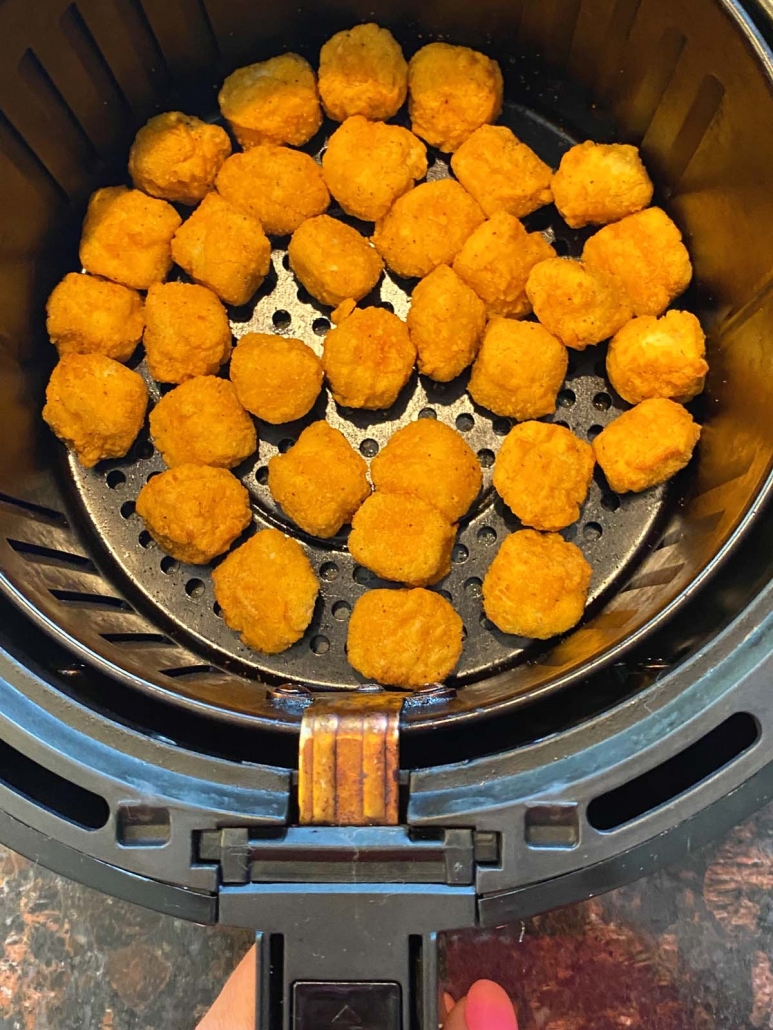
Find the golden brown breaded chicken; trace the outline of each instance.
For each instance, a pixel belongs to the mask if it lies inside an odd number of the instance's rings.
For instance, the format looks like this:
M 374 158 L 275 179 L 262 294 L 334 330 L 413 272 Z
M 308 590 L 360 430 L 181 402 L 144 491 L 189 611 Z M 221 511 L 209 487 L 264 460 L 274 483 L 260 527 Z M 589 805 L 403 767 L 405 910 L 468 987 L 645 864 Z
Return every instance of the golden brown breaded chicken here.
M 537 418 L 555 412 L 557 396 L 567 372 L 568 354 L 563 344 L 538 323 L 495 317 L 487 325 L 480 350 L 474 363 L 468 389 L 471 396 L 476 403 L 500 415 L 514 418 L 521 421 Z
M 301 639 L 312 619 L 320 585 L 308 558 L 299 543 L 274 529 L 267 529 L 257 533 L 231 553 L 212 573 L 214 593 L 226 624 L 233 630 L 240 633 L 241 639 L 248 647 L 266 654 L 282 652 Z
M 493 477 L 494 487 L 507 505 L 523 524 L 540 530 L 553 531 L 566 527 L 579 518 L 581 505 L 585 502 L 592 477 L 595 463 L 593 448 L 564 427 L 533 421 L 516 425 L 505 438 L 495 463 Z
M 313 350 L 299 339 L 260 333 L 248 333 L 240 339 L 231 359 L 230 376 L 242 405 L 254 415 L 272 424 L 278 424 L 302 418 L 311 410 L 321 390 L 323 377 L 322 363 Z
M 235 207 L 258 220 L 267 234 L 281 235 L 292 233 L 307 219 L 326 212 L 330 202 L 330 196 L 319 165 L 307 153 L 272 144 L 263 144 L 233 155 L 225 162 L 218 175 L 216 181 L 218 192 Z
M 171 111 L 153 117 L 137 133 L 129 155 L 129 172 L 135 187 L 155 197 L 184 204 L 195 205 L 213 188 L 218 171 L 231 152 L 230 139 L 224 129 L 177 111 Z
M 407 319 L 408 330 L 418 353 L 419 371 L 436 381 L 447 382 L 459 375 L 474 359 L 479 348 L 486 322 L 485 305 L 448 265 L 440 265 L 414 287 Z
M 421 588 L 408 589 L 378 589 L 369 591 L 358 599 L 353 608 L 349 621 L 347 640 L 347 654 L 350 664 L 366 678 L 388 686 L 415 688 L 442 681 L 452 673 L 462 654 L 463 623 L 461 619 L 448 601 L 437 593 Z
M 215 294 L 204 286 L 177 282 L 153 284 L 148 291 L 145 309 L 146 324 L 144 343 L 148 369 L 155 380 L 166 383 L 178 383 L 199 376 L 215 374 L 231 354 L 231 330 L 225 309 Z
M 498 63 L 481 53 L 465 47 L 435 41 L 421 48 L 410 61 L 408 69 L 409 111 L 413 131 L 432 145 L 445 152 L 455 152 L 482 124 L 494 122 L 502 110 L 503 80 Z
M 547 639 L 570 629 L 582 618 L 593 570 L 578 547 L 554 533 L 541 534 L 527 528 L 511 534 L 504 540 L 483 581 L 483 604 L 486 615 L 502 632 L 538 639 Z
M 206 196 L 199 206 L 177 231 L 172 242 L 172 252 L 174 259 L 194 280 L 210 289 L 227 304 L 241 305 L 250 300 L 269 271 L 272 248 L 259 222 L 235 207 L 216 191 Z
M 107 278 L 135 289 L 147 289 L 153 282 L 165 280 L 172 264 L 171 241 L 182 220 L 174 208 L 165 201 L 150 197 L 139 190 L 130 190 L 123 186 L 99 188 L 90 198 L 81 236 L 79 255 L 81 263 L 87 272 Z
M 302 146 L 319 130 L 322 120 L 315 74 L 310 64 L 302 57 L 293 53 L 286 53 L 265 61 L 239 68 L 226 78 L 218 96 L 220 109 L 240 143 L 245 149 L 265 143 L 286 144 Z
M 318 84 L 320 96 L 327 115 L 334 120 L 342 122 L 351 116 L 360 115 L 372 120 L 389 119 L 396 113 L 406 99 L 408 67 L 400 47 L 390 32 L 374 23 L 365 23 L 336 34 L 322 46 L 320 53 Z
M 567 257 L 555 257 L 535 265 L 530 272 L 526 285 L 526 293 L 537 317 L 544 326 L 567 346 L 577 350 L 583 350 L 610 337 L 632 317 L 632 305 L 625 287 L 620 279 L 601 270 Z
M 226 469 L 194 464 L 183 464 L 154 476 L 142 488 L 137 498 L 136 509 L 151 535 L 165 551 L 177 560 L 192 564 L 206 564 L 225 551 L 250 523 L 252 517 L 248 492 L 236 477 Z
M 450 572 L 452 551 L 457 531 L 436 508 L 415 496 L 377 492 L 368 497 L 354 516 L 348 546 L 354 560 L 372 571 L 380 578 L 404 583 L 410 586 L 426 586 L 436 583 Z
M 456 177 L 468 192 L 476 199 L 488 217 L 502 210 L 520 219 L 552 201 L 551 187 L 553 171 L 532 149 L 518 139 L 510 129 L 504 126 L 482 125 L 464 142 L 451 159 L 451 166 Z
M 660 315 L 672 301 L 684 291 L 692 278 L 692 264 L 678 228 L 663 210 L 657 207 L 651 207 L 604 227 L 586 241 L 582 256 L 585 264 L 619 277 L 625 286 L 630 297 L 635 315 Z
M 688 464 L 700 436 L 701 428 L 685 408 L 671 400 L 663 398 L 646 399 L 610 423 L 593 441 L 594 452 L 612 490 L 618 493 L 639 492 L 669 479 Z
M 672 310 L 660 318 L 642 316 L 632 319 L 617 332 L 610 343 L 607 355 L 606 368 L 612 386 L 628 402 L 634 404 L 653 397 L 666 397 L 684 404 L 702 391 L 708 367 L 705 357 L 705 336 L 698 320 L 691 312 Z
M 274 456 L 269 463 L 268 485 L 273 497 L 291 519 L 307 533 L 324 539 L 332 537 L 347 523 L 370 493 L 366 462 L 353 448 L 341 432 L 322 420 L 308 426 L 288 452 Z
M 440 264 L 451 264 L 472 232 L 486 219 L 477 203 L 458 182 L 450 179 L 441 179 L 422 184 L 397 199 L 388 213 L 376 223 L 373 242 L 391 270 L 402 277 L 424 277 Z
M 528 276 L 535 265 L 553 256 L 555 252 L 540 232 L 528 233 L 520 220 L 501 210 L 472 233 L 455 259 L 453 269 L 476 293 L 485 303 L 489 313 L 518 318 L 530 313 L 531 305 L 525 291 Z
M 47 389 L 43 417 L 53 431 L 75 454 L 84 467 L 92 467 L 101 459 L 125 457 L 142 427 L 148 400 L 147 386 L 141 376 L 118 362 L 97 353 L 85 354 L 69 353 L 63 355 L 51 374 Z
M 616 221 L 646 207 L 652 201 L 653 185 L 635 146 L 620 144 L 599 144 L 592 141 L 586 141 L 571 148 L 562 158 L 553 180 L 553 198 L 559 212 L 570 227 L 579 228 L 589 224 L 604 224 Z
M 368 221 L 375 221 L 384 217 L 396 199 L 412 189 L 416 180 L 423 178 L 427 172 L 426 146 L 404 127 L 368 120 L 359 114 L 348 118 L 331 136 L 322 160 L 322 168 L 328 188 L 347 214 Z
M 374 288 L 383 270 L 383 261 L 374 247 L 356 229 L 327 215 L 323 214 L 305 221 L 293 234 L 288 249 L 291 268 L 304 287 L 321 303 L 336 307 L 346 300 L 360 300 Z
M 383 308 L 368 307 L 356 310 L 340 324 L 328 332 L 324 342 L 323 367 L 335 401 L 343 407 L 374 409 L 390 408 L 410 377 L 416 358 L 416 350 L 405 323 L 395 315 Z
M 150 427 L 151 435 L 166 464 L 171 467 L 187 463 L 202 464 L 228 468 L 236 466 L 257 449 L 257 435 L 252 420 L 240 404 L 233 384 L 226 380 L 212 376 L 201 376 L 186 381 L 163 396 L 150 413 Z
M 46 306 L 48 335 L 61 356 L 66 353 L 97 353 L 121 362 L 128 361 L 142 336 L 144 324 L 143 304 L 139 293 L 125 286 L 88 275 L 70 272 L 66 275 L 50 294 Z
M 475 453 L 458 432 L 441 422 L 431 419 L 418 419 L 394 433 L 384 448 L 371 462 L 371 478 L 377 491 L 416 496 L 435 507 L 450 523 L 456 523 L 466 514 L 481 489 L 482 475 L 480 464 Z

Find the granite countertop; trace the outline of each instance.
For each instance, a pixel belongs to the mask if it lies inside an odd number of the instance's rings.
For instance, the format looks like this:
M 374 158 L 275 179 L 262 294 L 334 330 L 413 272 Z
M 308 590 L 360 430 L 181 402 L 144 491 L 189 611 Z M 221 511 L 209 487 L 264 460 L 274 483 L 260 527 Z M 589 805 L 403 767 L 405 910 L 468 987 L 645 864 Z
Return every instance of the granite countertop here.
M 457 997 L 480 975 L 499 980 L 517 1001 L 521 1030 L 740 1030 L 773 1026 L 773 808 L 769 806 L 717 843 L 664 870 L 602 897 L 493 931 L 448 934 L 444 948 L 444 986 Z M 0 912 L 3 928 L 3 953 L 0 959 L 0 1030 L 192 1030 L 251 941 L 246 931 L 200 927 L 116 901 L 55 875 L 0 847 Z

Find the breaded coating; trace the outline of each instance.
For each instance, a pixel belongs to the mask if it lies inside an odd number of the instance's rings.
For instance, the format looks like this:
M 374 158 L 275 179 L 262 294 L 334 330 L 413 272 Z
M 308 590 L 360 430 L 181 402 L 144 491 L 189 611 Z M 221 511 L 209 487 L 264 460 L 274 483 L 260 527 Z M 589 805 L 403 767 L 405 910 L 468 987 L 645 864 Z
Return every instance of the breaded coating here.
M 80 241 L 79 258 L 86 271 L 115 281 L 135 289 L 147 289 L 153 282 L 165 280 L 172 263 L 171 241 L 182 220 L 174 208 L 165 201 L 150 197 L 139 190 L 130 190 L 123 186 L 99 188 L 90 198 Z
M 126 455 L 143 425 L 148 398 L 147 386 L 141 376 L 118 362 L 97 353 L 85 354 L 69 353 L 63 355 L 52 372 L 46 391 L 46 403 L 43 409 L 43 417 L 53 431 L 76 455 L 81 465 L 89 469 L 102 459 L 122 457 Z
M 251 413 L 272 424 L 289 422 L 303 417 L 311 410 L 321 390 L 323 378 L 322 363 L 313 350 L 300 340 L 292 338 L 260 333 L 248 333 L 240 339 L 231 359 L 230 376 L 242 405 Z
M 570 348 L 580 350 L 609 338 L 631 318 L 633 313 L 631 301 L 621 280 L 601 270 L 568 257 L 555 257 L 537 264 L 530 272 L 526 285 L 526 294 L 538 319 L 548 330 Z
M 266 233 L 276 235 L 291 234 L 307 219 L 326 212 L 330 202 L 330 196 L 319 165 L 308 154 L 286 147 L 266 143 L 230 156 L 217 175 L 217 191 L 235 207 L 258 220 Z
M 544 640 L 569 630 L 582 618 L 593 570 L 578 547 L 554 533 L 542 534 L 526 529 L 511 534 L 504 540 L 483 581 L 482 593 L 485 614 L 502 632 Z
M 625 286 L 630 297 L 635 315 L 660 315 L 672 301 L 684 291 L 692 278 L 692 264 L 678 228 L 665 212 L 657 207 L 651 207 L 604 227 L 586 241 L 583 252 L 583 261 L 588 265 L 619 277 Z
M 144 319 L 142 298 L 135 290 L 85 274 L 71 272 L 66 275 L 50 294 L 46 306 L 48 335 L 60 354 L 73 353 L 87 354 L 96 353 L 125 363 L 131 357 L 143 333 Z
M 503 80 L 498 63 L 481 53 L 465 47 L 436 42 L 422 47 L 410 60 L 408 69 L 409 111 L 413 131 L 432 145 L 445 152 L 455 152 L 482 124 L 494 122 L 502 110 Z
M 137 133 L 129 154 L 129 172 L 135 187 L 155 197 L 184 204 L 195 205 L 213 188 L 218 171 L 231 152 L 230 139 L 224 129 L 177 111 L 171 111 L 153 117 Z
M 652 200 L 653 186 L 636 146 L 620 144 L 598 144 L 592 141 L 586 141 L 571 148 L 562 158 L 553 180 L 553 198 L 559 212 L 570 227 L 579 228 L 589 224 L 608 224 L 647 207 Z
M 451 571 L 451 554 L 457 531 L 436 508 L 415 496 L 393 493 L 376 492 L 367 499 L 354 516 L 348 546 L 354 560 L 372 571 L 381 578 L 404 583 L 410 586 L 426 586 L 436 583 Z
M 611 340 L 607 355 L 606 368 L 612 387 L 629 403 L 636 404 L 648 398 L 665 397 L 685 404 L 702 391 L 708 367 L 705 357 L 705 336 L 698 320 L 691 312 L 671 310 L 659 319 L 652 316 L 642 316 L 633 319 L 621 328 Z
M 688 464 L 700 436 L 701 428 L 685 408 L 671 400 L 663 398 L 646 399 L 613 421 L 593 441 L 594 452 L 612 490 L 618 493 L 639 492 L 669 479 Z
M 350 616 L 347 639 L 347 655 L 351 666 L 368 679 L 385 685 L 412 688 L 442 681 L 451 674 L 462 654 L 463 625 L 460 617 L 447 600 L 435 592 L 420 588 L 408 589 L 372 589 L 357 600 Z
M 493 477 L 494 487 L 507 505 L 523 524 L 540 530 L 555 531 L 564 528 L 578 519 L 590 485 L 595 463 L 593 448 L 564 427 L 530 420 L 515 426 L 505 438 L 495 463 Z
M 464 142 L 451 159 L 451 166 L 457 178 L 468 192 L 476 199 L 488 217 L 502 210 L 520 219 L 551 201 L 552 169 L 529 147 L 518 139 L 510 129 L 504 126 L 483 125 Z
M 263 281 L 270 268 L 271 246 L 259 221 L 235 207 L 216 191 L 206 196 L 200 205 L 178 230 L 172 242 L 172 252 L 174 259 L 194 280 L 210 289 L 227 304 L 240 305 L 249 301 Z
M 416 358 L 416 350 L 405 323 L 395 315 L 383 308 L 370 307 L 356 310 L 339 325 L 327 333 L 324 343 L 323 365 L 334 399 L 340 406 L 353 408 L 380 409 L 391 407 L 410 377 Z
M 535 265 L 553 256 L 556 252 L 539 232 L 528 233 L 520 221 L 503 210 L 495 214 L 471 234 L 453 263 L 454 270 L 476 293 L 485 303 L 490 314 L 519 318 L 530 313 L 531 305 L 525 291 L 528 276 Z
M 320 585 L 308 558 L 299 543 L 274 529 L 267 529 L 257 533 L 225 558 L 212 574 L 214 593 L 226 624 L 241 635 L 241 639 L 248 647 L 266 654 L 281 653 L 300 639 L 311 622 Z
M 518 422 L 533 419 L 555 412 L 557 395 L 565 378 L 568 366 L 568 353 L 563 344 L 538 323 L 495 317 L 488 323 L 480 350 L 473 366 L 468 391 L 476 403 L 499 415 L 515 418 Z
M 367 463 L 352 447 L 342 433 L 323 420 L 307 426 L 288 453 L 275 455 L 269 462 L 268 486 L 274 499 L 300 528 L 311 535 L 326 539 L 335 535 L 352 517 L 371 491 L 367 476 Z
M 248 492 L 236 477 L 226 469 L 194 464 L 183 464 L 154 476 L 142 488 L 137 498 L 136 509 L 151 535 L 168 554 L 180 561 L 192 564 L 206 564 L 225 551 L 250 523 L 252 517 Z
M 163 284 L 153 284 L 148 291 L 145 309 L 146 327 L 144 337 L 147 366 L 153 378 L 163 383 L 180 383 L 193 377 L 215 374 L 231 354 L 231 331 L 226 311 L 216 295 L 206 287 L 179 282 L 171 282 Z
M 251 418 L 240 404 L 233 384 L 226 380 L 212 376 L 201 376 L 186 381 L 163 396 L 150 413 L 150 429 L 152 438 L 168 467 L 172 467 L 187 463 L 210 465 L 227 468 L 235 467 L 257 449 L 257 434 Z
M 376 490 L 386 493 L 405 494 L 418 497 L 439 510 L 450 523 L 456 523 L 466 514 L 482 487 L 482 472 L 476 454 L 458 432 L 441 422 L 430 419 L 418 419 L 394 433 L 384 448 L 371 462 L 371 478 Z
M 372 120 L 390 119 L 404 103 L 407 93 L 408 67 L 400 47 L 390 32 L 374 23 L 365 23 L 336 34 L 321 47 L 319 65 L 319 92 L 325 111 L 330 118 L 342 122 L 353 115 L 361 115 Z
M 416 180 L 423 178 L 427 172 L 426 147 L 417 137 L 401 126 L 369 121 L 360 114 L 347 119 L 331 136 L 322 160 L 322 168 L 328 188 L 347 214 L 368 221 L 375 221 L 384 217 L 396 199 L 412 189 Z
M 218 95 L 220 109 L 240 143 L 245 149 L 265 143 L 303 145 L 318 131 L 322 121 L 315 74 L 310 64 L 296 53 L 286 53 L 279 56 L 238 69 L 226 78 Z
M 479 349 L 486 322 L 485 305 L 448 265 L 440 265 L 414 287 L 407 319 L 408 330 L 418 353 L 418 366 L 421 373 L 439 382 L 448 382 L 460 374 L 474 359 Z
M 374 288 L 383 270 L 383 262 L 377 251 L 356 229 L 323 213 L 306 221 L 294 232 L 287 251 L 293 272 L 310 294 L 322 303 L 335 307 L 349 299 L 360 300 Z
M 373 242 L 391 270 L 402 277 L 424 277 L 440 264 L 451 264 L 472 232 L 486 219 L 477 203 L 458 182 L 450 179 L 441 179 L 421 184 L 396 200 L 390 211 L 376 223 Z

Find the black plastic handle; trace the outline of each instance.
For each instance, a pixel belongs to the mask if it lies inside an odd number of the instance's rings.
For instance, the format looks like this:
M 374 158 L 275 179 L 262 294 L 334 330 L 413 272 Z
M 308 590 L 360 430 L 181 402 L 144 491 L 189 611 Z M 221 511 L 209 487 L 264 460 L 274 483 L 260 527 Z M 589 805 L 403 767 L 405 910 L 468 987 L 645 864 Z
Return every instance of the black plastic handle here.
M 257 934 L 258 989 L 257 1030 L 436 1030 L 438 1025 L 437 982 L 437 931 L 475 924 L 476 903 L 475 888 L 428 884 L 253 884 L 243 887 L 223 887 L 220 898 L 220 918 L 225 923 L 260 929 Z

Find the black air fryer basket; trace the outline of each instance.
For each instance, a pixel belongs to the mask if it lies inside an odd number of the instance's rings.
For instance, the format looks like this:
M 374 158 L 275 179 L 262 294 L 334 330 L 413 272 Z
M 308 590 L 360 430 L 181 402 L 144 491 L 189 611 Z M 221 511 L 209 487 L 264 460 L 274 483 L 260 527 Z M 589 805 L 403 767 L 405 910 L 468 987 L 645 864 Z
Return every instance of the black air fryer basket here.
M 716 833 L 773 794 L 767 735 L 772 729 L 773 639 L 770 494 L 773 451 L 773 61 L 765 41 L 773 8 L 724 0 L 386 0 L 262 4 L 240 0 L 6 0 L 0 8 L 0 609 L 0 839 L 62 872 L 121 897 L 192 920 L 247 926 L 259 935 L 260 1027 L 327 1027 L 344 999 L 366 1024 L 389 1030 L 436 1026 L 436 931 L 464 925 L 491 926 L 610 888 Z M 398 426 L 419 417 L 442 419 L 465 435 L 484 465 L 484 493 L 461 527 L 451 575 L 441 584 L 466 622 L 465 653 L 453 681 L 407 696 L 399 716 L 400 818 L 396 827 L 299 826 L 296 770 L 301 724 L 333 698 L 364 696 L 343 651 L 350 606 L 376 580 L 352 562 L 343 536 L 324 543 L 298 534 L 271 501 L 265 471 L 270 456 L 289 447 L 305 424 L 259 428 L 260 454 L 237 471 L 251 492 L 257 526 L 273 525 L 300 536 L 321 580 L 321 603 L 305 639 L 281 656 L 254 655 L 223 624 L 206 573 L 163 556 L 133 510 L 139 488 L 162 462 L 145 434 L 125 459 L 83 471 L 41 424 L 42 394 L 54 357 L 43 327 L 45 297 L 74 261 L 86 198 L 96 186 L 125 181 L 128 144 L 148 116 L 170 108 L 214 118 L 218 85 L 232 68 L 293 49 L 314 62 L 330 34 L 365 19 L 390 27 L 408 55 L 433 38 L 474 46 L 500 60 L 505 80 L 504 123 L 554 167 L 571 144 L 587 139 L 638 143 L 662 204 L 684 232 L 697 277 L 682 303 L 700 316 L 709 336 L 710 377 L 696 413 L 705 426 L 695 461 L 675 481 L 640 495 L 615 496 L 599 476 L 573 536 L 595 569 L 589 609 L 581 625 L 557 643 L 540 646 L 500 634 L 483 616 L 479 586 L 498 543 L 516 525 L 490 489 L 491 465 L 510 423 L 473 406 L 463 380 L 445 385 L 416 379 L 392 411 L 345 416 L 323 401 L 308 419 L 326 417 L 370 458 Z M 329 317 L 291 277 L 281 239 L 267 280 L 249 307 L 231 311 L 234 331 L 285 331 L 321 348 Z M 590 439 L 620 411 L 605 381 L 603 347 L 573 355 L 555 419 Z M 567 230 L 551 206 L 528 217 L 527 227 L 546 232 L 559 253 L 578 255 L 588 232 Z M 387 275 L 371 301 L 405 315 L 412 285 Z M 448 157 L 433 153 L 429 178 L 448 176 Z M 306 149 L 323 150 L 329 123 Z M 395 702 L 366 688 L 369 705 Z

